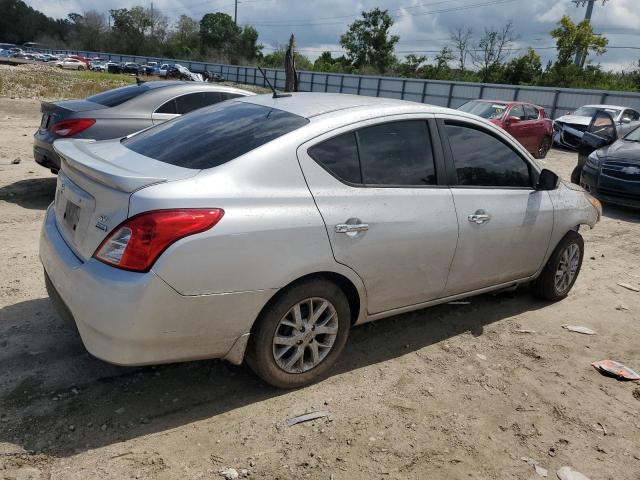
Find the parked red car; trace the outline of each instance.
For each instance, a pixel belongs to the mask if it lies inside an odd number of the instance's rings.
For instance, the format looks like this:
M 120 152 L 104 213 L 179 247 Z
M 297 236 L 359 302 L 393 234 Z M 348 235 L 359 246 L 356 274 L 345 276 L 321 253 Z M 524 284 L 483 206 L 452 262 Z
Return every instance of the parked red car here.
M 472 100 L 460 106 L 458 110 L 474 114 L 486 119 L 506 130 L 514 137 L 536 158 L 543 159 L 552 145 L 553 131 L 553 123 L 551 119 L 547 118 L 542 107 L 528 103 L 512 101 Z
M 70 55 L 66 57 L 68 58 L 72 58 L 80 61 L 85 63 L 88 66 L 90 62 L 85 57 L 78 55 Z

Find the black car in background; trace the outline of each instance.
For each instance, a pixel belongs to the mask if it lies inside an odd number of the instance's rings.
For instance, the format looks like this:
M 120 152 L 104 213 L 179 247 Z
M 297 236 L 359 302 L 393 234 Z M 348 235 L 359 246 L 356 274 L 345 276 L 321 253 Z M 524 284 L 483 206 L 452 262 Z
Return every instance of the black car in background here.
M 593 117 L 589 126 L 582 137 L 578 165 L 572 175 L 572 181 L 579 184 L 593 195 L 604 202 L 630 207 L 640 208 L 640 122 L 635 122 L 622 126 L 617 126 L 611 115 L 604 111 L 598 111 Z
M 109 73 L 128 74 L 140 75 L 140 74 L 144 73 L 144 68 L 140 64 L 129 62 L 125 63 L 107 63 L 107 70 Z

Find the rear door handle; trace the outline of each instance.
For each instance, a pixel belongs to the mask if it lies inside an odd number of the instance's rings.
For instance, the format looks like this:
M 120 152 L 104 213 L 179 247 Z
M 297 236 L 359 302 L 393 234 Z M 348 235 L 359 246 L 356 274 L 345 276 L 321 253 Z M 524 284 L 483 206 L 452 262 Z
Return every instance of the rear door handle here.
M 337 233 L 354 233 L 367 231 L 369 229 L 369 225 L 365 223 L 361 223 L 357 224 L 339 224 L 335 225 L 334 230 Z
M 491 215 L 487 214 L 484 210 L 480 209 L 473 214 L 468 215 L 468 221 L 472 223 L 479 224 L 483 224 L 487 222 L 491 219 Z

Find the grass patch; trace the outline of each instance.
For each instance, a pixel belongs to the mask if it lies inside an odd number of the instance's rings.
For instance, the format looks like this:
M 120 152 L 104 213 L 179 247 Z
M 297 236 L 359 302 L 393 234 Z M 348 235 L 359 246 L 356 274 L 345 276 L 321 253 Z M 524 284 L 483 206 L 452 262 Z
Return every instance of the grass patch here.
M 136 78 L 130 76 L 88 71 L 76 71 L 62 70 L 50 65 L 43 65 L 31 64 L 18 66 L 0 65 L 0 96 L 20 98 L 30 98 L 44 100 L 55 100 L 75 98 L 83 98 L 107 90 L 134 83 Z

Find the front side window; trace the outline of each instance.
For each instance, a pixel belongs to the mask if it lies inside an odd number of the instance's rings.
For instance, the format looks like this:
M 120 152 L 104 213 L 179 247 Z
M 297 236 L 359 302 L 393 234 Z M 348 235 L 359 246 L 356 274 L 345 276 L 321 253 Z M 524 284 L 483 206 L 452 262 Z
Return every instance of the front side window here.
M 527 163 L 510 147 L 495 137 L 479 129 L 452 123 L 446 123 L 446 131 L 453 156 L 458 181 L 458 185 L 492 187 L 524 187 L 531 188 L 530 172 Z
M 526 105 L 524 106 L 526 118 L 528 120 L 536 120 L 539 118 L 539 114 L 538 110 L 534 107 L 530 105 Z
M 221 165 L 307 124 L 308 120 L 303 117 L 281 110 L 247 102 L 231 101 L 209 106 L 198 110 L 189 115 L 182 116 L 148 129 L 122 140 L 122 144 L 131 150 L 162 162 L 186 168 L 197 169 L 207 169 Z
M 522 105 L 513 105 L 511 109 L 509 115 L 510 116 L 519 118 L 521 120 L 526 120 L 525 113 Z
M 348 183 L 374 186 L 378 185 L 391 186 L 414 186 L 433 185 L 437 184 L 433 155 L 427 122 L 423 120 L 412 120 L 386 123 L 363 128 L 334 137 L 309 148 L 308 154 L 334 176 Z

